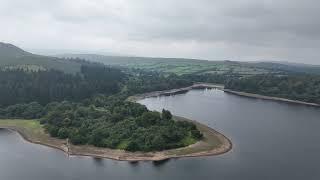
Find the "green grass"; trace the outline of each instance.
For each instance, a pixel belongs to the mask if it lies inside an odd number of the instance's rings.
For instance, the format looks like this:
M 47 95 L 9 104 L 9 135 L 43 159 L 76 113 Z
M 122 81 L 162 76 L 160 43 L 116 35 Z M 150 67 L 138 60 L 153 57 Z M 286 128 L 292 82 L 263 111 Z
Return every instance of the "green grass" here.
M 190 134 L 181 141 L 183 145 L 184 146 L 188 146 L 197 142 L 197 139 L 196 139 L 192 137 L 190 132 L 188 133 Z
M 31 120 L 11 119 L 0 119 L 0 128 L 9 128 L 14 129 L 19 132 L 22 136 L 30 141 L 46 145 L 53 147 L 61 148 L 66 142 L 65 140 L 58 139 L 50 137 L 50 135 L 46 133 L 43 127 L 38 120 Z
M 38 120 L 29 120 L 11 119 L 1 119 L 0 122 L 0 127 L 8 127 L 17 129 L 25 135 L 30 138 L 35 139 L 41 139 L 47 136 L 43 128 L 40 124 Z
M 266 69 L 247 66 L 246 65 L 232 64 L 221 62 L 213 62 L 215 61 L 209 62 L 205 61 L 185 62 L 174 61 L 172 62 L 156 62 L 142 63 L 138 61 L 134 64 L 128 64 L 122 65 L 131 68 L 137 68 L 146 70 L 151 71 L 157 71 L 167 73 L 174 73 L 180 75 L 197 73 L 195 74 L 202 73 L 214 73 L 221 74 L 229 72 L 237 73 L 247 75 L 252 75 L 266 73 L 270 72 L 270 70 L 266 70 Z
M 117 145 L 116 149 L 122 149 L 122 150 L 126 149 L 126 148 L 128 145 L 129 141 L 126 140 L 121 142 Z
M 45 132 L 43 127 L 38 120 L 31 120 L 9 119 L 0 119 L 0 128 L 13 128 L 17 130 L 29 139 L 35 142 L 41 142 L 42 144 L 46 144 L 50 146 L 60 147 L 65 144 L 65 140 L 63 140 L 52 138 L 47 134 Z M 199 130 L 203 133 L 204 137 L 202 140 L 203 145 L 199 146 L 184 148 L 168 150 L 168 155 L 172 154 L 177 155 L 183 155 L 200 152 L 207 151 L 216 148 L 221 145 L 221 141 L 219 139 L 215 134 L 211 132 L 210 128 L 201 124 L 194 122 Z M 198 141 L 192 137 L 190 133 L 188 136 L 184 138 L 181 142 L 184 146 L 188 146 L 193 144 Z M 128 141 L 123 141 L 117 145 L 116 149 L 124 149 L 128 146 Z M 188 120 L 184 118 L 180 117 L 175 117 L 176 120 Z
M 25 128 L 34 133 L 41 133 L 42 129 L 42 124 L 41 126 L 38 120 L 29 120 L 11 119 L 0 119 L 0 127 L 8 126 L 12 126 L 21 128 Z

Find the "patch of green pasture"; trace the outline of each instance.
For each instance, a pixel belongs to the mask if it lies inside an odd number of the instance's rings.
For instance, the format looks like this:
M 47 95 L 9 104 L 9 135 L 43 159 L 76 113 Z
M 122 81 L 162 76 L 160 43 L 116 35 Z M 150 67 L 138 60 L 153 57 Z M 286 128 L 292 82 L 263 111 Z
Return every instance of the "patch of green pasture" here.
M 29 136 L 36 137 L 40 137 L 44 135 L 45 135 L 44 130 L 42 126 L 38 120 L 30 120 L 12 119 L 1 119 L 0 122 L 0 127 L 8 127 L 15 128 L 20 130 Z

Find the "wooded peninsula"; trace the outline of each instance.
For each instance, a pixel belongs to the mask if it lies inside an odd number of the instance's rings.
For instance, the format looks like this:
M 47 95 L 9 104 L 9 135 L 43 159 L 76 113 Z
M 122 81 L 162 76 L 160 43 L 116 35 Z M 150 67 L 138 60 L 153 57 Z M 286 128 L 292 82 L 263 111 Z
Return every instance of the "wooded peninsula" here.
M 97 156 L 123 160 L 159 160 L 174 157 L 209 155 L 224 153 L 231 149 L 231 142 L 221 134 L 197 122 L 173 116 L 170 111 L 164 109 L 160 112 L 150 111 L 143 105 L 136 103 L 134 100 L 145 97 L 173 94 L 187 91 L 193 88 L 218 88 L 238 95 L 305 104 L 320 105 L 320 80 L 317 68 L 288 66 L 290 65 L 275 66 L 271 63 L 260 63 L 252 64 L 227 61 L 223 62 L 212 62 L 194 60 L 152 59 L 145 58 L 142 62 L 149 64 L 148 66 L 127 66 L 131 58 L 126 59 L 120 58 L 121 62 L 111 66 L 78 58 L 71 58 L 65 59 L 35 55 L 24 51 L 12 45 L 2 44 L 4 54 L 0 54 L 0 120 L 0 126 L 16 130 L 29 141 L 55 147 L 63 150 L 69 154 Z M 151 67 L 157 66 L 180 67 L 184 63 L 185 67 L 193 68 L 192 73 L 182 72 L 155 70 Z M 250 73 L 242 73 L 243 68 L 247 69 Z M 207 84 L 222 84 L 220 86 Z M 201 64 L 199 68 L 196 63 Z
M 165 76 L 158 73 L 139 71 L 127 71 L 98 64 L 87 63 L 81 66 L 81 72 L 76 74 L 68 74 L 57 70 L 43 71 L 26 71 L 22 69 L 8 69 L 0 71 L 0 99 L 1 103 L 0 118 L 5 120 L 0 120 L 0 126 L 16 130 L 22 134 L 29 141 L 51 146 L 64 150 L 69 154 L 88 155 L 124 160 L 160 160 L 172 157 L 217 154 L 228 151 L 231 147 L 230 141 L 219 133 L 198 123 L 185 119 L 174 117 L 170 111 L 164 109 L 160 112 L 150 111 L 143 105 L 127 100 L 129 96 L 149 91 L 171 89 L 189 86 L 193 83 L 175 75 Z M 39 125 L 30 127 L 37 127 L 37 130 L 27 129 L 28 123 L 23 126 L 19 126 L 22 121 L 16 119 L 27 119 L 31 123 L 39 122 Z M 95 152 L 98 148 L 100 152 L 107 150 L 108 152 L 102 154 Z M 120 154 L 119 150 L 124 150 Z M 126 154 L 126 158 L 122 158 Z

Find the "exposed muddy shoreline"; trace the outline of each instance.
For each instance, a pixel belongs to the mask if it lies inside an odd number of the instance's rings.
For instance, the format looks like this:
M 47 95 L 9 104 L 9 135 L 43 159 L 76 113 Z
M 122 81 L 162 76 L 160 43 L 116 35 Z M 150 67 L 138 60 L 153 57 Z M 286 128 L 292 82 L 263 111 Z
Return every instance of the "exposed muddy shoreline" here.
M 222 134 L 209 127 L 198 122 L 193 120 L 187 119 L 182 117 L 174 116 L 175 120 L 180 120 L 193 122 L 197 127 L 203 134 L 203 139 L 189 146 L 175 149 L 153 152 L 130 152 L 122 150 L 105 148 L 100 148 L 88 145 L 75 145 L 69 144 L 66 140 L 62 140 L 50 137 L 49 135 L 45 135 L 45 138 L 36 138 L 28 133 L 24 129 L 20 127 L 8 126 L 0 126 L 0 128 L 4 128 L 12 130 L 17 132 L 21 135 L 23 139 L 31 143 L 43 145 L 60 150 L 67 154 L 69 156 L 88 156 L 98 158 L 104 158 L 122 161 L 160 161 L 175 158 L 189 157 L 210 156 L 222 154 L 227 152 L 232 149 L 232 144 L 230 140 Z M 188 91 L 192 89 L 207 88 L 216 88 L 223 89 L 223 86 L 218 85 L 206 84 L 196 84 L 189 87 L 164 91 L 160 91 L 154 92 L 133 96 L 128 98 L 128 100 L 136 102 L 137 101 L 144 98 L 157 96 L 164 95 L 169 95 L 176 94 Z
M 225 86 L 217 84 L 199 83 L 197 83 L 191 86 L 182 88 L 174 89 L 169 90 L 157 91 L 146 93 L 135 95 L 128 98 L 129 101 L 137 102 L 138 101 L 146 98 L 162 96 L 166 96 L 180 94 L 185 93 L 193 89 L 200 89 L 211 88 L 223 90 Z
M 256 94 L 243 92 L 235 91 L 227 89 L 223 89 L 224 92 L 240 96 L 252 98 L 267 100 L 282 102 L 297 104 L 305 105 L 310 106 L 316 107 L 320 107 L 320 105 L 319 104 L 311 103 L 295 100 L 288 99 L 282 98 L 277 97 L 267 96 Z
M 18 132 L 26 141 L 37 144 L 43 145 L 63 151 L 69 156 L 87 156 L 99 158 L 105 158 L 122 161 L 160 161 L 172 158 L 193 157 L 219 155 L 227 152 L 232 149 L 232 144 L 230 140 L 222 134 L 209 127 L 198 122 L 181 117 L 175 116 L 176 120 L 190 121 L 196 124 L 198 128 L 204 135 L 204 139 L 190 146 L 181 148 L 156 152 L 128 152 L 123 150 L 119 150 L 104 148 L 100 148 L 88 145 L 78 146 L 68 144 L 66 140 L 60 140 L 49 137 L 44 141 L 34 138 L 26 133 L 23 129 L 11 126 L 10 127 L 0 126 L 0 128 L 6 128 Z M 178 94 L 185 93 L 190 90 L 194 89 L 213 88 L 221 90 L 227 93 L 245 97 L 283 102 L 290 103 L 299 104 L 317 107 L 320 107 L 319 104 L 310 103 L 282 98 L 266 96 L 243 92 L 233 91 L 228 89 L 224 89 L 224 85 L 209 84 L 203 83 L 199 83 L 188 87 L 176 89 L 146 93 L 129 97 L 128 100 L 131 101 L 136 102 L 145 98 Z M 211 142 L 213 138 L 215 142 L 219 141 L 219 145 Z M 201 151 L 197 151 L 197 149 L 202 149 Z M 193 152 L 191 153 L 184 153 L 186 152 Z
M 8 129 L 16 132 L 25 140 L 31 143 L 43 145 L 63 151 L 66 155 L 71 156 L 86 156 L 98 158 L 104 158 L 122 161 L 160 161 L 169 159 L 174 158 L 191 157 L 208 156 L 217 155 L 225 153 L 232 149 L 232 145 L 231 141 L 222 134 L 216 131 L 211 128 L 192 120 L 187 119 L 182 117 L 175 116 L 175 119 L 178 120 L 189 121 L 195 123 L 198 128 L 203 134 L 204 138 L 196 143 L 186 147 L 175 149 L 167 150 L 156 152 L 130 152 L 122 150 L 111 149 L 107 148 L 100 148 L 92 146 L 87 145 L 79 146 L 68 144 L 66 140 L 62 140 L 48 137 L 45 141 L 41 141 L 29 134 L 21 128 L 12 126 L 0 126 L 0 128 Z M 184 153 L 189 151 L 192 151 L 192 153 Z
M 234 91 L 229 89 L 225 89 L 223 85 L 204 83 L 198 83 L 191 86 L 183 88 L 169 90 L 150 92 L 151 93 L 146 93 L 134 96 L 128 98 L 128 100 L 133 101 L 138 101 L 147 98 L 161 96 L 165 96 L 179 94 L 185 93 L 193 89 L 199 89 L 212 88 L 221 90 L 227 93 L 245 97 L 260 99 L 289 103 L 298 104 L 316 107 L 320 107 L 320 104 L 312 103 L 301 101 L 289 99 L 277 97 L 267 96 L 251 93 L 244 92 L 238 91 Z

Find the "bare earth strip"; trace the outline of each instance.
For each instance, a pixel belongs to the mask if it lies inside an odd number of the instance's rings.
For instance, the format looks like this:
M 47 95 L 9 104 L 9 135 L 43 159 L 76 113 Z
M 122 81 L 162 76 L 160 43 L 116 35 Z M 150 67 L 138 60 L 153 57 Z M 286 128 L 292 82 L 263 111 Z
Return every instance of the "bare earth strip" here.
M 16 131 L 26 140 L 30 142 L 47 146 L 61 150 L 70 156 L 74 155 L 79 156 L 87 156 L 112 159 L 123 161 L 159 161 L 174 158 L 188 157 L 209 156 L 217 155 L 225 153 L 232 149 L 232 144 L 230 140 L 222 134 L 216 131 L 211 128 L 196 121 L 190 120 L 182 117 L 174 116 L 174 119 L 178 121 L 189 121 L 194 123 L 203 135 L 203 139 L 189 146 L 181 148 L 162 151 L 154 152 L 130 152 L 122 150 L 105 148 L 100 148 L 89 145 L 81 145 L 81 146 L 69 144 L 67 140 L 63 140 L 50 137 L 44 130 L 37 120 L 0 120 L 0 128 L 7 128 Z M 196 84 L 189 87 L 164 91 L 159 91 L 130 97 L 128 100 L 136 102 L 138 100 L 148 97 L 163 95 L 175 94 L 188 91 L 192 89 L 205 88 L 214 88 L 223 89 L 223 86 L 211 84 Z
M 195 121 L 189 120 L 185 118 L 175 116 L 175 120 L 191 121 L 196 124 L 197 128 L 204 134 L 204 138 L 200 141 L 187 147 L 157 152 L 146 152 L 148 153 L 140 152 L 129 152 L 122 150 L 116 150 L 104 148 L 99 148 L 91 146 L 77 146 L 71 145 L 71 150 L 70 154 L 75 155 L 83 155 L 97 157 L 107 158 L 124 161 L 157 161 L 164 160 L 172 158 L 191 157 L 204 156 L 209 156 L 221 154 L 225 153 L 232 149 L 232 144 L 230 140 L 220 133 L 206 126 Z
M 1 121 L 0 119 L 0 128 L 3 128 L 12 130 L 17 132 L 27 141 L 35 144 L 39 144 L 62 150 L 62 151 L 67 152 L 67 147 L 66 140 L 56 139 L 58 138 L 51 138 L 49 134 L 45 133 L 43 128 L 40 124 L 38 120 L 30 120 L 10 119 L 6 120 L 2 119 Z
M 150 152 L 146 153 L 142 152 L 129 152 L 122 150 L 117 150 L 105 148 L 99 148 L 87 145 L 81 146 L 70 145 L 66 140 L 62 140 L 50 137 L 44 130 L 37 120 L 0 120 L 0 128 L 7 128 L 16 131 L 26 140 L 32 143 L 40 144 L 61 150 L 69 155 L 86 156 L 105 158 L 124 161 L 158 161 L 173 158 L 189 157 L 210 156 L 226 153 L 232 149 L 232 144 L 230 140 L 222 134 L 201 123 L 181 117 L 174 116 L 175 120 L 182 121 L 190 121 L 196 124 L 197 128 L 203 133 L 204 137 L 203 139 L 187 147 L 163 151 L 157 152 Z M 200 83 L 189 87 L 164 91 L 160 91 L 142 94 L 128 98 L 128 100 L 135 102 L 143 98 L 152 97 L 163 95 L 169 95 L 187 92 L 192 89 L 207 88 L 216 88 L 224 91 L 224 92 L 242 96 L 262 99 L 307 105 L 320 107 L 319 104 L 308 103 L 304 102 L 291 100 L 282 98 L 265 96 L 254 94 L 229 90 L 220 85 L 210 84 L 204 84 Z
M 49 135 L 44 132 L 44 130 L 37 120 L 20 120 L 0 120 L 0 128 L 5 128 L 13 130 L 19 133 L 23 138 L 29 142 L 43 145 L 58 149 L 64 152 L 69 155 L 86 156 L 105 158 L 124 161 L 158 161 L 167 159 L 171 158 L 188 157 L 204 156 L 215 155 L 221 154 L 229 151 L 232 147 L 231 141 L 221 134 L 208 127 L 197 122 L 193 121 L 204 135 L 204 139 L 196 143 L 187 147 L 163 151 L 157 152 L 130 152 L 122 150 L 118 150 L 106 148 L 100 148 L 92 146 L 87 145 L 79 146 L 68 144 L 66 140 L 62 140 L 50 137 Z M 176 120 L 181 120 L 192 121 L 181 117 L 175 117 Z
M 190 90 L 195 89 L 202 89 L 206 88 L 217 89 L 223 90 L 224 89 L 224 85 L 217 84 L 201 83 L 197 83 L 191 86 L 182 88 L 167 90 L 150 92 L 148 93 L 139 94 L 128 98 L 129 101 L 136 102 L 143 99 L 153 97 L 163 96 L 170 95 L 179 94 L 187 92 Z
M 186 92 L 193 89 L 200 89 L 209 88 L 218 89 L 224 91 L 224 92 L 240 96 L 252 98 L 268 100 L 283 102 L 297 104 L 308 105 L 306 106 L 320 107 L 320 104 L 304 102 L 304 101 L 293 100 L 284 98 L 268 96 L 244 92 L 229 90 L 231 89 L 226 89 L 225 90 L 224 85 L 217 84 L 201 83 L 197 83 L 193 85 L 188 87 L 176 89 L 160 91 L 158 91 L 147 93 L 142 94 L 134 96 L 128 98 L 129 101 L 131 101 L 135 102 L 146 98 L 155 97 L 163 95 L 172 95 Z
M 261 95 L 257 94 L 243 92 L 228 90 L 230 89 L 223 89 L 224 92 L 240 96 L 255 98 L 260 99 L 276 101 L 290 103 L 296 104 L 300 104 L 309 106 L 320 107 L 320 105 L 315 103 L 310 103 L 296 100 L 292 100 L 283 98 L 268 96 Z

